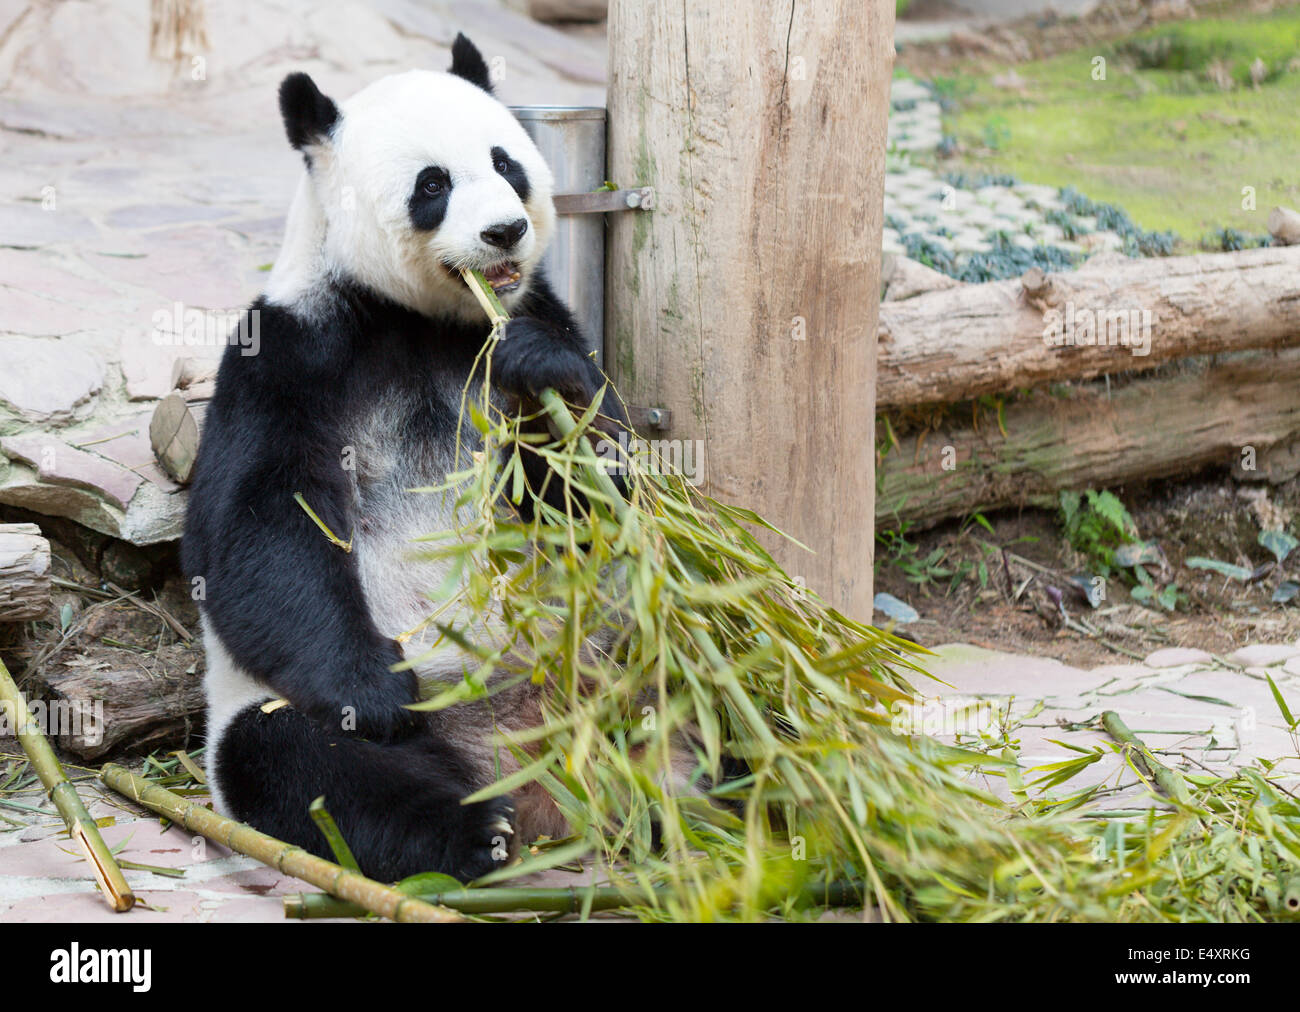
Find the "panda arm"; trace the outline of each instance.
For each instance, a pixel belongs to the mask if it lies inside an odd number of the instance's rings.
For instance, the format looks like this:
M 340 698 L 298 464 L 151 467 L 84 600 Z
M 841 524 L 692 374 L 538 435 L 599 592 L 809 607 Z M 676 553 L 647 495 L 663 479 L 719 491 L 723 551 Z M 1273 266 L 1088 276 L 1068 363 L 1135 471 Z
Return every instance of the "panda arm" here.
M 295 433 L 291 424 L 256 423 L 244 412 L 237 425 L 213 426 L 204 436 L 219 454 L 196 488 L 187 533 L 202 545 L 192 555 L 203 562 L 206 587 L 205 617 L 239 666 L 331 730 L 354 731 L 365 737 L 385 741 L 412 729 L 415 717 L 402 706 L 416 700 L 414 673 L 389 670 L 402 656 L 398 645 L 378 632 L 370 616 L 352 554 L 332 543 L 294 499 L 296 491 L 338 537 L 349 539 L 355 518 L 347 506 L 349 493 L 342 467 L 320 451 L 319 433 Z

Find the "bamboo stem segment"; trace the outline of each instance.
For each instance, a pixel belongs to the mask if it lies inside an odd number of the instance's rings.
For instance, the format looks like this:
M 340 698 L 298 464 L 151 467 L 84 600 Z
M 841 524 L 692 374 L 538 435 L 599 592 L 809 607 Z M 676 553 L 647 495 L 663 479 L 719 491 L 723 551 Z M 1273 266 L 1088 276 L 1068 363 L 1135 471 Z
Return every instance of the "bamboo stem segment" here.
M 422 895 L 422 899 L 468 914 L 490 914 L 516 912 L 574 914 L 649 905 L 654 901 L 654 890 L 605 886 L 534 888 L 483 888 Z M 290 894 L 283 898 L 285 917 L 292 919 L 362 917 L 366 911 L 356 905 L 322 894 Z M 864 884 L 856 879 L 828 883 L 817 883 L 801 888 L 796 901 L 797 907 L 812 904 L 837 907 L 862 903 Z
M 488 914 L 521 911 L 545 913 L 576 914 L 584 910 L 601 911 L 649 903 L 649 894 L 639 890 L 626 891 L 612 887 L 582 888 L 486 888 L 424 895 L 419 898 L 467 914 Z M 286 895 L 283 899 L 285 917 L 292 919 L 362 917 L 367 912 L 357 905 L 328 895 L 307 893 Z
M 4 664 L 0 660 L 0 705 L 7 710 L 22 748 L 64 821 L 72 838 L 80 845 L 93 871 L 99 888 L 111 908 L 117 912 L 127 912 L 135 904 L 135 898 L 121 870 L 72 784 L 68 780 L 47 739 L 34 720 L 25 700 Z
M 1177 773 L 1154 758 L 1148 747 L 1126 726 L 1115 711 L 1104 711 L 1101 716 L 1102 726 L 1109 735 L 1128 747 L 1127 751 L 1138 770 L 1153 779 L 1162 793 L 1181 804 L 1190 804 L 1190 799 L 1183 780 Z
M 211 840 L 321 889 L 333 896 L 356 905 L 361 910 L 401 922 L 454 922 L 462 919 L 459 914 L 405 894 L 392 887 L 372 880 L 212 811 L 133 774 L 122 766 L 109 763 L 100 771 L 100 778 L 111 789 Z

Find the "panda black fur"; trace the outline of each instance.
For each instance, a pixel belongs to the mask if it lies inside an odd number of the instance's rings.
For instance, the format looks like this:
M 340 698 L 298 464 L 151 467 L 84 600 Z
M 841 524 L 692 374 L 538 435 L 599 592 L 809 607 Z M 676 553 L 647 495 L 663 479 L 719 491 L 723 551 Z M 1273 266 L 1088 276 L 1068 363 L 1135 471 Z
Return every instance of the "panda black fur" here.
M 485 63 L 471 42 L 457 37 L 450 74 L 416 71 L 379 80 L 338 108 L 305 74 L 290 75 L 281 86 L 280 105 L 289 139 L 307 162 L 266 292 L 251 308 L 259 315 L 260 352 L 227 349 L 206 419 L 183 541 L 183 566 L 200 584 L 207 672 L 209 778 L 218 810 L 310 851 L 327 853 L 307 808 L 321 794 L 367 875 L 388 880 L 431 869 L 469 880 L 490 870 L 517 836 L 564 832 L 557 812 L 538 791 L 468 806 L 460 800 L 495 779 L 492 727 L 527 727 L 539 718 L 535 690 L 528 686 L 433 715 L 403 708 L 416 699 L 416 674 L 390 668 L 429 645 L 394 637 L 417 626 L 433 607 L 425 596 L 446 574 L 418 554 L 413 538 L 454 526 L 449 497 L 407 491 L 441 483 L 455 468 L 460 396 L 488 331 L 481 311 L 454 269 L 468 266 L 522 279 L 501 297 L 513 318 L 492 356 L 493 393 L 506 408 L 550 385 L 576 403 L 588 403 L 606 381 L 587 354 L 573 318 L 537 267 L 554 225 L 551 173 L 516 119 L 492 96 Z M 443 645 L 419 674 L 459 680 L 466 662 L 453 645 Z M 331 544 L 293 498 L 300 494 L 332 531 L 355 540 L 350 554 Z M 612 393 L 602 407 L 611 425 L 626 423 Z M 469 425 L 459 431 L 462 455 L 475 449 L 478 434 Z

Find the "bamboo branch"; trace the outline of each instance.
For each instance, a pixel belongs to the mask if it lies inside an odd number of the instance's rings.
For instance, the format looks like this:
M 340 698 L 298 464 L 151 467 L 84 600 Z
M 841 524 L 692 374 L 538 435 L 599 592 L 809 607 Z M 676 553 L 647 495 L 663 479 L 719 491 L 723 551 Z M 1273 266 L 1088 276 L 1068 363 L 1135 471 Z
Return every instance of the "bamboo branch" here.
M 133 774 L 122 766 L 109 763 L 100 771 L 100 779 L 114 791 L 230 849 L 254 858 L 286 874 L 303 880 L 342 900 L 356 904 L 359 909 L 401 922 L 451 922 L 463 919 L 458 914 L 404 894 L 392 887 L 372 880 L 212 811 Z
M 22 748 L 64 821 L 72 838 L 79 843 L 95 875 L 98 886 L 112 909 L 118 912 L 129 911 L 134 904 L 135 898 L 121 870 L 72 784 L 68 780 L 48 741 L 34 720 L 25 700 L 4 664 L 0 660 L 0 706 L 6 710 Z
M 622 888 L 609 886 L 558 888 L 486 888 L 437 893 L 420 894 L 420 898 L 468 914 L 488 914 L 517 912 L 573 914 L 650 905 L 657 894 L 668 895 L 665 889 Z M 364 916 L 366 910 L 324 894 L 290 894 L 283 897 L 285 918 L 304 919 L 350 917 Z M 796 906 L 804 906 L 814 903 L 832 908 L 860 903 L 863 897 L 863 883 L 859 881 L 837 881 L 826 885 L 819 883 L 803 887 L 797 896 Z
M 624 891 L 614 887 L 588 887 L 584 888 L 486 888 L 419 895 L 420 899 L 469 914 L 487 914 L 519 911 L 576 914 L 586 909 L 600 911 L 650 903 L 649 893 L 642 890 Z M 304 919 L 365 916 L 366 911 L 355 904 L 338 900 L 327 894 L 287 894 L 283 899 L 285 918 Z
M 1109 735 L 1127 747 L 1126 751 L 1139 771 L 1154 781 L 1162 793 L 1181 804 L 1190 804 L 1190 799 L 1184 783 L 1180 775 L 1157 760 L 1146 745 L 1128 729 L 1116 712 L 1107 710 L 1101 714 L 1101 724 Z

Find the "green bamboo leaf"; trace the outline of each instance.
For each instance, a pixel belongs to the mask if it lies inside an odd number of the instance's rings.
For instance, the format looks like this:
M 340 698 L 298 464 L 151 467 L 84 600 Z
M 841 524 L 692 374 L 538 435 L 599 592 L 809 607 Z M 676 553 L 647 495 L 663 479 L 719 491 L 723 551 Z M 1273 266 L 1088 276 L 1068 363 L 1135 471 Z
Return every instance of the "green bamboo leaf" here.
M 309 814 L 325 838 L 330 849 L 339 865 L 350 870 L 359 872 L 359 867 L 351 850 L 325 806 L 325 798 L 322 796 L 315 799 L 309 806 Z
M 1284 719 L 1291 730 L 1295 730 L 1297 725 L 1297 720 L 1292 714 L 1285 700 L 1278 687 L 1270 675 L 1265 674 L 1273 697 Z

